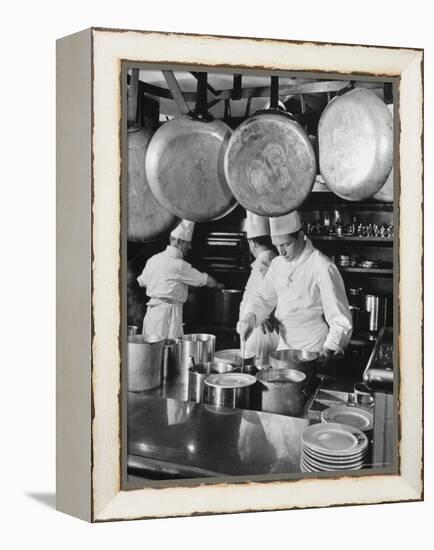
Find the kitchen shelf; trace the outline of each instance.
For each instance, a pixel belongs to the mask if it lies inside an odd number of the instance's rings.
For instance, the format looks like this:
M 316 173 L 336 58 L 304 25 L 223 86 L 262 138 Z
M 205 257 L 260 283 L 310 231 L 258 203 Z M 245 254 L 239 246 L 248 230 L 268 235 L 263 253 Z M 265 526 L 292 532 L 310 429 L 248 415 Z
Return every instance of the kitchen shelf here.
M 346 242 L 369 243 L 393 244 L 394 240 L 393 238 L 375 237 L 369 237 L 347 236 L 341 236 L 311 235 L 307 235 L 310 240 L 315 241 L 321 241 Z
M 331 192 L 317 192 L 310 195 L 303 205 L 299 209 L 300 211 L 313 210 L 320 210 L 322 206 L 327 209 L 332 205 L 347 209 L 356 210 L 393 211 L 393 202 L 389 203 L 376 201 L 375 199 L 368 199 L 364 201 L 349 201 L 339 197 Z
M 386 276 L 393 275 L 393 268 L 372 268 L 350 267 L 341 267 L 337 266 L 340 271 L 346 273 L 353 273 L 371 275 L 375 275 Z

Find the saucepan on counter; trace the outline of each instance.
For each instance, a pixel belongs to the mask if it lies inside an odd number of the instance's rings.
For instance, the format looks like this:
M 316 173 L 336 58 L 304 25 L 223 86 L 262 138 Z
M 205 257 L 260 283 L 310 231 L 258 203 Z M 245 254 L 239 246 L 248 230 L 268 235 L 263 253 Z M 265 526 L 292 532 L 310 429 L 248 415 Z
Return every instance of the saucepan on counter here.
M 251 390 L 256 384 L 256 378 L 251 375 L 243 373 L 234 373 L 212 374 L 205 379 L 204 384 L 204 402 L 208 404 L 220 407 L 235 408 L 249 408 L 251 399 Z
M 305 388 L 306 380 L 306 374 L 296 369 L 267 367 L 257 373 L 256 378 L 259 382 L 260 408 L 262 411 L 293 416 L 298 416 L 302 413 L 304 404 L 306 402 L 308 395 Z
M 228 363 L 220 362 L 208 362 L 204 363 L 201 363 L 189 368 L 189 401 L 198 402 L 203 402 L 204 386 L 204 382 L 206 378 L 212 374 L 220 374 L 238 371 L 238 368 Z
M 312 392 L 316 386 L 317 380 L 318 354 L 314 352 L 303 350 L 287 349 L 289 350 L 282 350 L 271 353 L 269 361 L 272 368 L 283 369 L 295 369 L 305 374 L 306 378 L 304 386 L 308 392 Z

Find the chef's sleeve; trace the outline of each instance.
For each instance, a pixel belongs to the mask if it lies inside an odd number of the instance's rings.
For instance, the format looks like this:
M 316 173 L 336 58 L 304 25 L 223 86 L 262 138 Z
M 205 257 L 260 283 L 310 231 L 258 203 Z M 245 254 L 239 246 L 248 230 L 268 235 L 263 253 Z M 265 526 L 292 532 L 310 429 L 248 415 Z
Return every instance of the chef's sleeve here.
M 246 306 L 254 294 L 257 288 L 261 285 L 263 281 L 263 277 L 259 271 L 252 267 L 252 270 L 246 285 L 242 300 L 240 305 L 239 316 L 241 320 L 244 316 Z
M 140 287 L 146 287 L 147 285 L 146 271 L 146 267 L 145 267 L 140 275 L 136 279 Z
M 343 281 L 337 267 L 331 263 L 321 272 L 320 286 L 320 290 L 325 320 L 329 326 L 329 331 L 323 346 L 338 353 L 343 352 L 351 337 L 352 331 L 352 319 Z
M 268 318 L 271 312 L 275 309 L 277 302 L 277 296 L 275 291 L 273 263 L 262 280 L 263 281 L 258 281 L 258 285 L 247 298 L 242 310 L 243 318 L 250 313 L 254 314 L 256 318 L 256 326 L 259 326 L 264 320 Z
M 194 268 L 187 262 L 181 259 L 178 264 L 177 275 L 178 280 L 187 285 L 197 287 L 206 286 L 208 277 L 207 273 L 203 273 L 198 270 Z

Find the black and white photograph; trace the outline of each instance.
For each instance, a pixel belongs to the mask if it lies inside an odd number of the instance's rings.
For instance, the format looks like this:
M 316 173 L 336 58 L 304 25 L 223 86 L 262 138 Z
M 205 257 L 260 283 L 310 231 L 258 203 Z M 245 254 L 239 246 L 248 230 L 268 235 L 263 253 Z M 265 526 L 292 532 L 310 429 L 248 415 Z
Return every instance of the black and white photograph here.
M 128 62 L 122 68 L 122 273 L 124 304 L 122 311 L 123 356 L 122 395 L 125 405 L 124 472 L 125 488 L 200 479 L 201 483 L 258 479 L 286 479 L 323 476 L 353 476 L 398 472 L 397 348 L 396 343 L 398 248 L 394 239 L 398 222 L 394 201 L 398 187 L 393 168 L 396 159 L 398 91 L 394 78 L 295 72 L 141 65 Z

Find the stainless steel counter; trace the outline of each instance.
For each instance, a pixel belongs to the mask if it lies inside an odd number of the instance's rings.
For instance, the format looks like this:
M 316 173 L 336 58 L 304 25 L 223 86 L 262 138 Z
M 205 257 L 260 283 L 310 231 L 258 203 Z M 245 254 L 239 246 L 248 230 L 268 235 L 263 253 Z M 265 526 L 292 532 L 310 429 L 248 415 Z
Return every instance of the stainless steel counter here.
M 301 435 L 309 420 L 247 410 L 219 408 L 213 406 L 140 394 L 128 393 L 128 461 L 129 473 L 152 477 L 192 477 L 252 475 L 290 473 L 300 472 Z

